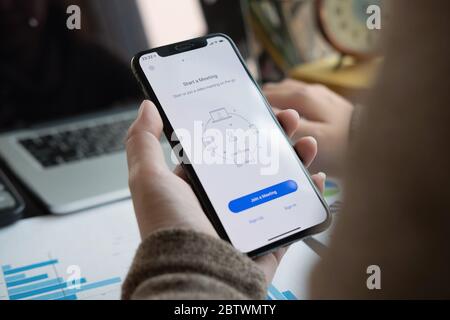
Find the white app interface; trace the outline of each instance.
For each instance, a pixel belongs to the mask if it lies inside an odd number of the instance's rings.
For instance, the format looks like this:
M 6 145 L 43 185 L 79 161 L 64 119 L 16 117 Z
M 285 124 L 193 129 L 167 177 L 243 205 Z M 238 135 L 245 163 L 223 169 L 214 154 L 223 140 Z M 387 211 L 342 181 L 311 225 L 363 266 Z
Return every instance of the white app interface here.
M 209 38 L 206 46 L 178 54 L 163 57 L 153 52 L 141 57 L 139 62 L 165 113 L 180 140 L 181 144 L 222 224 L 233 245 L 242 252 L 249 252 L 321 223 L 326 219 L 326 210 L 299 164 L 298 157 L 289 142 L 276 123 L 268 109 L 264 99 L 242 65 L 230 42 L 222 36 Z M 246 138 L 238 140 L 238 134 L 243 134 Z

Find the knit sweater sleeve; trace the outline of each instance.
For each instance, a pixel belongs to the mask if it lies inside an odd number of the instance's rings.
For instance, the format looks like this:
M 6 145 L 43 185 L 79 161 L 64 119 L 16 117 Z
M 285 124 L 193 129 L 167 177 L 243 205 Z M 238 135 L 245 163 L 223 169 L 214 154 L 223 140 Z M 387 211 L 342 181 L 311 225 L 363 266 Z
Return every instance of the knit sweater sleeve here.
M 176 229 L 178 230 L 163 230 L 153 233 L 142 242 L 138 249 L 129 272 L 122 288 L 122 299 L 263 299 L 266 294 L 266 285 L 263 273 L 251 259 L 239 252 L 226 242 L 208 235 L 188 230 Z

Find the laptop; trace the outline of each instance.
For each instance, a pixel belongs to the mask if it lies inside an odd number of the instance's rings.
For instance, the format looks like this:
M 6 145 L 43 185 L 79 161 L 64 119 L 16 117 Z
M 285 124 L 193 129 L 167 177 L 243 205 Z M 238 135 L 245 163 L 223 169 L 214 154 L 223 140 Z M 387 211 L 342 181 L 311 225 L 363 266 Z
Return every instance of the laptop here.
M 124 141 L 127 130 L 137 114 L 137 105 L 121 106 L 120 111 L 112 111 L 71 118 L 33 128 L 13 131 L 0 134 L 0 155 L 18 177 L 44 204 L 51 213 L 62 214 L 78 211 L 105 203 L 122 199 L 129 197 L 127 165 L 124 147 Z
M 124 140 L 128 128 L 136 116 L 142 94 L 132 75 L 129 63 L 131 56 L 148 45 L 137 4 L 131 1 L 115 1 L 111 6 L 109 1 L 81 2 L 82 21 L 80 30 L 67 28 L 67 4 L 57 1 L 44 1 L 31 5 L 26 1 L 15 1 L 1 9 L 0 15 L 2 23 L 0 57 L 0 156 L 25 186 L 33 192 L 51 213 L 62 214 L 78 211 L 91 207 L 129 197 L 127 167 Z

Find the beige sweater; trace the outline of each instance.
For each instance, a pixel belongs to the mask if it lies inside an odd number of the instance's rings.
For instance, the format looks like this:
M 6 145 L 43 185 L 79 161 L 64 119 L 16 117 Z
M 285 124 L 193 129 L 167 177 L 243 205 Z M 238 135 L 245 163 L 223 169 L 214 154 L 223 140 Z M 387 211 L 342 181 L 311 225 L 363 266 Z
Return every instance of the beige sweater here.
M 386 62 L 378 83 L 369 98 L 367 109 L 360 119 L 350 151 L 348 173 L 345 180 L 345 205 L 333 237 L 331 247 L 312 275 L 312 297 L 320 298 L 450 298 L 450 252 L 449 248 L 450 224 L 450 169 L 450 38 L 449 1 L 394 0 L 391 29 L 386 40 Z M 226 243 L 191 231 L 174 230 L 155 233 L 142 242 L 123 288 L 123 299 L 200 299 L 207 298 L 260 299 L 265 297 L 266 290 L 263 275 L 252 261 L 239 253 Z M 367 266 L 374 264 L 381 268 L 381 290 L 367 290 Z

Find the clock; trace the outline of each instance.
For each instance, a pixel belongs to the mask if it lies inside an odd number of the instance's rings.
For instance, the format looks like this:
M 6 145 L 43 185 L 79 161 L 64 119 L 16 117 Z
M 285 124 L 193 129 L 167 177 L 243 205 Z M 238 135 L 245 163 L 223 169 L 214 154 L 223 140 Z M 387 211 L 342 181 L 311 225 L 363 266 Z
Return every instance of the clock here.
M 377 45 L 380 34 L 380 30 L 374 29 L 372 30 L 367 27 L 367 21 L 371 14 L 367 13 L 368 6 L 372 5 L 376 5 L 382 8 L 382 0 L 316 0 L 317 18 L 320 30 L 328 42 L 338 51 L 344 55 L 350 55 L 360 59 L 366 59 L 376 56 L 377 52 Z M 385 19 L 382 15 L 381 19 Z

